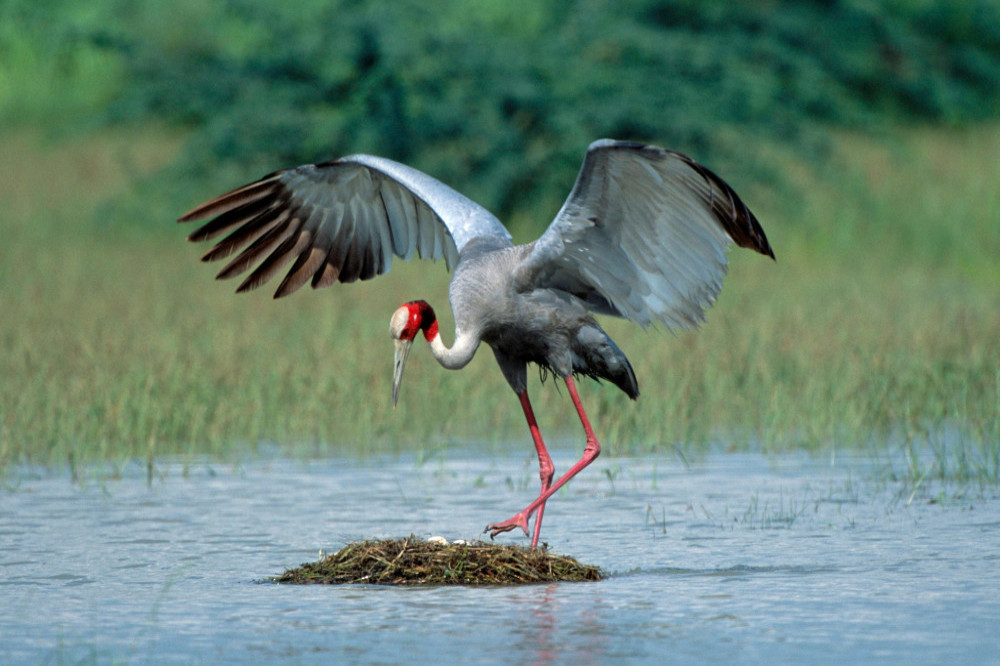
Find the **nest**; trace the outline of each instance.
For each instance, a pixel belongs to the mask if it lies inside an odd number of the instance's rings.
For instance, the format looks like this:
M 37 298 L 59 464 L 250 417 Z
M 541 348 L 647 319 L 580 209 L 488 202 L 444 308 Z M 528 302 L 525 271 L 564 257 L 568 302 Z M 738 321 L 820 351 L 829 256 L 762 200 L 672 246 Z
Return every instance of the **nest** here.
M 570 557 L 551 554 L 545 549 L 533 550 L 520 546 L 500 545 L 479 541 L 449 543 L 441 537 L 424 540 L 411 536 L 407 538 L 363 541 L 353 543 L 312 563 L 307 563 L 268 580 L 279 583 L 290 583 L 408 585 L 509 585 L 554 582 L 598 581 L 604 574 L 598 567 L 582 564 Z

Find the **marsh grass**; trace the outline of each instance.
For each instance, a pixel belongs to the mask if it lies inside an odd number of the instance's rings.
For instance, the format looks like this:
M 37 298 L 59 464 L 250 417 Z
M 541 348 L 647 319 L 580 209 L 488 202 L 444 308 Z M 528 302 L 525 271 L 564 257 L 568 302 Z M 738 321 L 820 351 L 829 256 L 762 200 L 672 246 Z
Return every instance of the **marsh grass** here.
M 216 192 L 178 186 L 146 201 L 151 188 L 137 185 L 170 163 L 183 138 L 160 131 L 103 135 L 51 145 L 33 132 L 6 130 L 0 193 L 10 206 L 0 258 L 3 307 L 0 400 L 0 468 L 22 462 L 83 465 L 99 460 L 150 460 L 169 455 L 239 456 L 263 444 L 293 455 L 435 450 L 455 445 L 500 446 L 528 440 L 520 410 L 486 349 L 462 373 L 444 372 L 422 348 L 411 354 L 398 409 L 390 407 L 391 346 L 387 336 L 387 318 L 402 301 L 424 297 L 437 307 L 446 339 L 451 338 L 445 267 L 399 262 L 390 275 L 371 281 L 273 301 L 266 290 L 237 297 L 234 284 L 212 281 L 217 267 L 198 264 L 201 248 L 183 242 L 188 229 L 172 223 L 179 213 Z M 729 448 L 814 449 L 899 446 L 934 451 L 934 465 L 945 476 L 960 468 L 996 481 L 1000 446 L 1000 261 L 1000 194 L 991 180 L 1000 146 L 1000 126 L 965 131 L 911 130 L 892 140 L 842 136 L 828 166 L 811 169 L 786 156 L 794 194 L 759 189 L 763 208 L 749 196 L 776 249 L 778 263 L 735 251 L 725 289 L 702 330 L 674 335 L 605 319 L 604 324 L 636 366 L 642 396 L 635 405 L 612 387 L 581 383 L 582 396 L 608 452 L 698 449 L 713 441 Z M 535 381 L 529 386 L 543 432 L 557 451 L 579 448 L 578 422 L 563 388 Z M 930 463 L 920 462 L 912 473 L 924 473 Z
M 759 495 L 755 494 L 750 497 L 746 509 L 738 519 L 739 523 L 751 529 L 761 529 L 761 530 L 790 528 L 809 508 L 809 502 L 799 500 L 793 497 L 787 498 L 781 493 L 776 503 L 760 502 Z

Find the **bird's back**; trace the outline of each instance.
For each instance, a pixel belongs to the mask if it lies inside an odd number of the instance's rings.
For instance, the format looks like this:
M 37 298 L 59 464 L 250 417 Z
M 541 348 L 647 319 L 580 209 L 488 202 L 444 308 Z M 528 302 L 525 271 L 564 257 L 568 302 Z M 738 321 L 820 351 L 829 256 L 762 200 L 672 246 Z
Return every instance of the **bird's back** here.
M 518 288 L 513 279 L 514 270 L 531 252 L 532 244 L 509 247 L 493 247 L 488 241 L 478 245 L 474 240 L 463 252 L 451 282 L 450 299 L 458 330 L 475 330 L 481 339 L 491 347 L 508 381 L 516 392 L 522 390 L 526 380 L 525 365 L 534 363 L 562 377 L 578 374 L 612 382 L 633 399 L 639 395 L 634 373 L 625 355 L 596 322 L 583 302 L 571 294 L 552 288 Z

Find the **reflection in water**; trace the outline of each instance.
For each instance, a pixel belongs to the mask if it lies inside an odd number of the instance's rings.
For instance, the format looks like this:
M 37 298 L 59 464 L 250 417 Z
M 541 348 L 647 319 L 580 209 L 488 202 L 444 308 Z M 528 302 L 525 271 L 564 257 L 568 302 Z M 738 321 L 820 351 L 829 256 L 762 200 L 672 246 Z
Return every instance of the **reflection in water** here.
M 532 646 L 534 655 L 532 663 L 541 665 L 553 663 L 559 656 L 558 646 L 554 644 L 556 625 L 556 615 L 559 611 L 558 604 L 558 599 L 555 594 L 556 585 L 539 586 L 534 590 L 527 590 L 528 594 L 535 592 L 531 598 L 524 598 L 531 610 L 528 616 L 532 619 L 528 628 L 530 634 L 526 643 Z
M 835 468 L 794 456 L 720 455 L 684 468 L 654 458 L 613 460 L 623 471 L 615 485 L 599 469 L 576 480 L 546 511 L 551 547 L 613 573 L 605 582 L 524 587 L 403 589 L 368 587 L 281 586 L 256 582 L 358 538 L 442 534 L 450 538 L 472 538 L 499 510 L 523 499 L 504 480 L 519 475 L 524 460 L 449 453 L 448 458 L 419 466 L 410 460 L 374 460 L 369 463 L 273 461 L 243 465 L 238 471 L 205 464 L 185 477 L 171 467 L 149 487 L 142 468 L 120 480 L 79 486 L 64 478 L 22 475 L 0 497 L 0 662 L 76 661 L 237 662 L 272 660 L 384 663 L 442 661 L 600 664 L 615 661 L 989 661 L 1000 648 L 995 626 L 1000 604 L 1000 501 L 978 489 L 970 496 L 928 488 L 908 504 L 886 483 L 866 483 L 867 462 L 839 460 Z

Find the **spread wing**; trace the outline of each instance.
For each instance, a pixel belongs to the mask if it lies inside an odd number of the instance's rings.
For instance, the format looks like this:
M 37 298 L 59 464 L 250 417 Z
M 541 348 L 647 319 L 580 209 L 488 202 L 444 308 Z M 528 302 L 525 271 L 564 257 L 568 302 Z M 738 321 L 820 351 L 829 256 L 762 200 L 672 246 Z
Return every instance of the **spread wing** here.
M 275 293 L 276 298 L 290 294 L 310 280 L 313 288 L 371 278 L 390 271 L 393 255 L 408 261 L 415 254 L 423 259 L 444 259 L 450 270 L 464 246 L 476 236 L 490 236 L 510 245 L 510 235 L 493 214 L 459 193 L 422 172 L 390 160 L 367 155 L 354 155 L 322 164 L 309 165 L 278 171 L 202 204 L 180 217 L 179 222 L 213 218 L 189 236 L 192 241 L 207 240 L 228 232 L 203 258 L 204 262 L 218 260 L 239 252 L 217 275 L 221 279 L 239 275 L 256 266 L 237 291 L 255 289 L 275 276 L 289 261 L 295 260 Z
M 731 242 L 775 257 L 757 220 L 729 185 L 709 170 L 680 153 L 642 144 L 602 140 L 591 143 L 574 187 L 555 219 L 536 243 L 515 277 L 518 288 L 552 288 L 568 292 L 583 300 L 592 311 L 628 318 L 646 326 L 656 320 L 671 328 L 693 327 L 704 320 L 704 311 L 714 303 L 727 268 L 726 252 Z

